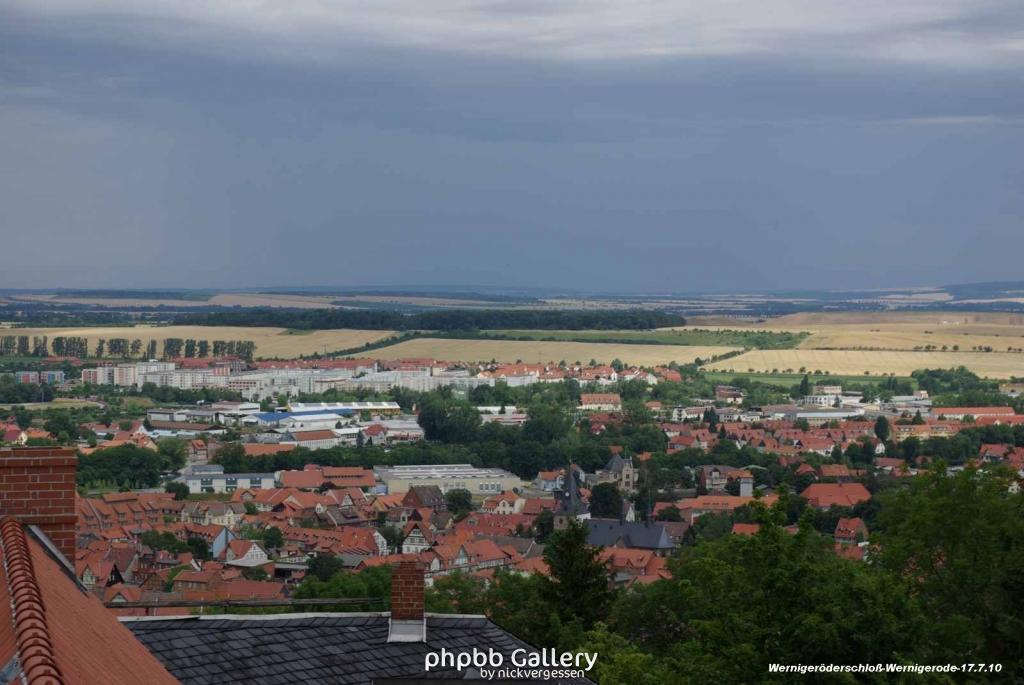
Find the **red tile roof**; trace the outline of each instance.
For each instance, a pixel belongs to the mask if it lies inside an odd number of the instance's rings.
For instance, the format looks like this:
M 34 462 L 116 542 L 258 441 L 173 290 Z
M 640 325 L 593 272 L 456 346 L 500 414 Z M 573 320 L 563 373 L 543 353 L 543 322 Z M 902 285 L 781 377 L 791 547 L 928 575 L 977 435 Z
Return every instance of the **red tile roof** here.
M 328 440 L 337 439 L 337 435 L 333 431 L 324 429 L 326 430 L 317 430 L 297 431 L 290 433 L 298 442 Z
M 287 452 L 295 449 L 296 444 L 273 444 L 251 443 L 244 443 L 243 448 L 246 456 L 260 456 L 274 454 L 282 452 Z
M 580 399 L 580 405 L 587 405 L 621 404 L 621 398 L 619 394 L 615 393 L 582 393 Z
M 861 502 L 869 500 L 871 496 L 870 492 L 860 483 L 814 483 L 807 488 L 799 495 L 807 500 L 811 506 L 822 508 L 828 508 L 833 505 L 845 507 L 851 507 Z
M 177 682 L 148 650 L 93 596 L 81 591 L 65 567 L 54 558 L 38 540 L 27 535 L 18 519 L 7 517 L 0 524 L 0 545 L 3 562 L 0 566 L 0 660 L 7 664 L 17 655 L 21 669 L 12 676 L 34 683 L 136 683 L 171 684 Z

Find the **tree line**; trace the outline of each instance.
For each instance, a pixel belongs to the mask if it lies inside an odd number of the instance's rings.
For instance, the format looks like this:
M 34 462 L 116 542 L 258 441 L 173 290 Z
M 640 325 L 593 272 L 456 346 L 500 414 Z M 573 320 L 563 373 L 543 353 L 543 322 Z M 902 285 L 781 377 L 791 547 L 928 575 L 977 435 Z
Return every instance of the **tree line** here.
M 154 338 L 146 342 L 138 338 L 98 338 L 91 351 L 88 338 L 81 336 L 56 336 L 51 339 L 47 336 L 7 335 L 0 337 L 0 356 L 41 357 L 53 356 L 102 359 L 106 358 L 125 359 L 138 358 L 157 359 L 158 345 L 162 345 L 162 358 L 196 358 L 237 356 L 251 361 L 255 353 L 256 343 L 250 340 L 219 340 L 167 338 L 160 343 Z
M 334 309 L 291 310 L 276 308 L 260 308 L 240 311 L 183 314 L 175 318 L 176 323 L 191 325 L 269 326 L 297 329 L 329 329 L 352 328 L 376 330 L 419 330 L 464 331 L 487 329 L 555 329 L 577 330 L 648 329 L 685 325 L 686 321 L 682 316 L 664 312 L 635 309 L 602 311 L 560 310 L 508 310 L 496 309 L 427 311 L 409 314 L 391 310 L 356 310 Z

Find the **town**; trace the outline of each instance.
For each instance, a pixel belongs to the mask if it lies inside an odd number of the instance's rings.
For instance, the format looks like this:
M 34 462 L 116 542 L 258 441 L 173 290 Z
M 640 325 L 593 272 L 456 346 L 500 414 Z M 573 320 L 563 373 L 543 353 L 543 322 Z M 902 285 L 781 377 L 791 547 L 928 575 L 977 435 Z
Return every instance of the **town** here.
M 808 372 L 790 389 L 738 377 L 732 385 L 712 381 L 696 366 L 629 367 L 621 363 L 481 363 L 427 359 L 315 358 L 255 361 L 228 356 L 117 363 L 48 356 L 6 375 L 6 386 L 57 399 L 39 411 L 18 404 L 1 429 L 4 459 L 56 458 L 53 512 L 63 517 L 57 532 L 42 527 L 73 566 L 75 581 L 130 627 L 134 619 L 202 615 L 352 601 L 368 608 L 388 606 L 391 569 L 415 568 L 426 606 L 455 613 L 478 607 L 470 597 L 498 591 L 513 578 L 552 578 L 553 544 L 567 544 L 574 530 L 611 592 L 625 598 L 673 580 L 674 559 L 709 542 L 756 537 L 775 527 L 790 536 L 813 535 L 838 561 L 871 566 L 885 548 L 872 533 L 885 517 L 884 501 L 916 481 L 971 472 L 1004 474 L 1013 493 L 1024 479 L 1024 422 L 1020 383 L 984 381 L 965 369 L 918 371 L 908 380 L 882 378 L 846 383 Z M 536 643 L 551 638 L 535 627 L 524 636 Z M 959 399 L 986 399 L 975 406 L 959 406 Z

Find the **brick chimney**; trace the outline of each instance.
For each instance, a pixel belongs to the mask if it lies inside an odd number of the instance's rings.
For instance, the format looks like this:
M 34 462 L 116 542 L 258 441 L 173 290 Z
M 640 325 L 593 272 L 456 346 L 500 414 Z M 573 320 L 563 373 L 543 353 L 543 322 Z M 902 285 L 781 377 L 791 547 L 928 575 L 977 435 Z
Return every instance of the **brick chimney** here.
M 70 563 L 74 563 L 76 544 L 76 468 L 77 460 L 75 450 L 43 447 L 0 449 L 0 516 L 13 516 L 23 524 L 38 526 L 51 540 Z
M 395 564 L 392 570 L 391 611 L 388 642 L 426 642 L 426 624 L 424 614 L 424 566 L 421 562 L 413 560 L 404 560 Z

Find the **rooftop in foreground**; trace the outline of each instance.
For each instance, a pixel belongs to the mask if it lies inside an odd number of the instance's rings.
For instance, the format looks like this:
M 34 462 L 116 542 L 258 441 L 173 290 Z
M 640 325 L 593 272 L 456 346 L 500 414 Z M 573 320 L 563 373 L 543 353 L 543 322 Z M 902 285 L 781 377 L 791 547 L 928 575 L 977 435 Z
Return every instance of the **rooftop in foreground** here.
M 389 642 L 389 613 L 321 613 L 307 614 L 220 616 L 194 616 L 175 618 L 122 618 L 123 622 L 175 677 L 185 683 L 316 683 L 369 684 L 391 678 L 479 679 L 479 674 L 471 668 L 462 672 L 450 668 L 424 673 L 425 654 L 443 649 L 466 651 L 491 648 L 505 655 L 507 664 L 512 650 L 538 651 L 480 616 L 426 614 L 426 642 Z M 578 679 L 551 682 L 584 683 L 589 681 Z

